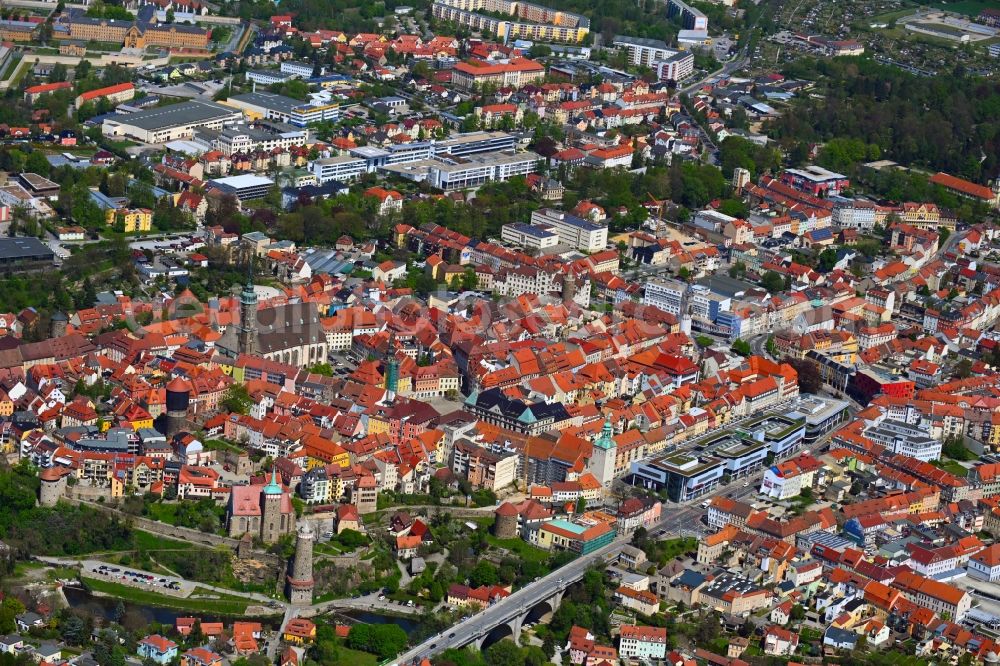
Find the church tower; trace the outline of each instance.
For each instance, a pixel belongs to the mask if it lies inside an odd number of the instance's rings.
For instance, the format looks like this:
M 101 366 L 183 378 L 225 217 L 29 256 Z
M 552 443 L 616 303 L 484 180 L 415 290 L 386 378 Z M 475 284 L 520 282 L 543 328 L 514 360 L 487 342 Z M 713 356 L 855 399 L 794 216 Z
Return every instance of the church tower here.
M 314 533 L 307 523 L 303 522 L 297 531 L 296 548 L 291 573 L 288 579 L 288 598 L 292 604 L 302 604 L 307 605 L 312 603 L 314 587 L 312 568 Z
M 398 390 L 399 368 L 399 363 L 396 357 L 397 348 L 396 346 L 395 333 L 391 331 L 387 348 L 385 376 L 385 387 L 390 399 L 395 398 Z
M 240 321 L 238 329 L 238 344 L 240 353 L 251 355 L 256 352 L 257 330 L 257 311 L 258 299 L 253 285 L 251 264 L 248 264 L 248 276 L 240 297 Z
M 601 435 L 596 438 L 593 443 L 593 450 L 588 467 L 590 472 L 595 476 L 605 489 L 605 493 L 609 492 L 614 479 L 615 464 L 617 452 L 617 445 L 613 438 L 613 428 L 609 414 L 602 429 Z
M 287 531 L 283 528 L 282 522 L 283 518 L 282 511 L 283 496 L 284 492 L 277 478 L 277 471 L 273 469 L 270 481 L 262 490 L 262 509 L 260 537 L 264 543 L 274 543 Z

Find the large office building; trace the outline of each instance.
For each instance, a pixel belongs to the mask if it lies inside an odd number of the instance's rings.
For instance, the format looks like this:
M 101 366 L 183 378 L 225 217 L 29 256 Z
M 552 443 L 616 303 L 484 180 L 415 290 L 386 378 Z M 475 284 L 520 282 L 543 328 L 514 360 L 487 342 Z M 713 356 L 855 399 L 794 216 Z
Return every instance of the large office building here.
M 643 304 L 655 307 L 676 316 L 680 315 L 684 307 L 689 285 L 678 280 L 659 278 L 653 278 L 645 283 Z
M 311 165 L 311 169 L 319 182 L 324 183 L 331 181 L 349 181 L 359 177 L 367 172 L 365 159 L 349 156 L 334 156 L 316 160 Z
M 225 193 L 233 195 L 242 202 L 263 199 L 275 182 L 268 178 L 251 174 L 243 174 L 210 180 L 206 185 L 207 190 L 215 189 Z
M 725 463 L 727 477 L 738 478 L 748 476 L 763 467 L 770 452 L 767 444 L 756 440 L 742 438 L 737 433 L 724 431 L 712 437 L 713 441 L 707 443 L 714 447 L 714 455 Z
M 675 502 L 684 502 L 709 493 L 717 487 L 726 473 L 726 463 L 721 459 L 710 456 L 699 457 L 684 452 L 676 452 L 655 458 L 631 463 L 629 479 L 633 485 L 657 491 L 666 490 L 669 499 Z
M 583 219 L 560 210 L 546 208 L 532 212 L 531 223 L 538 226 L 543 226 L 553 229 L 559 236 L 561 242 L 574 248 L 590 253 L 601 251 L 607 248 L 607 226 L 602 224 Z
M 221 129 L 225 126 L 235 124 L 243 119 L 242 111 L 213 102 L 193 100 L 163 107 L 157 107 L 125 115 L 119 114 L 104 119 L 101 132 L 108 137 L 128 138 L 151 144 L 159 144 L 184 138 L 191 138 L 197 128 Z
M 252 92 L 229 97 L 223 104 L 240 109 L 250 120 L 265 119 L 275 120 L 299 127 L 323 121 L 335 121 L 340 117 L 339 103 L 317 102 L 306 102 L 270 92 Z
M 452 84 L 457 88 L 465 90 L 472 90 L 475 86 L 491 85 L 516 88 L 539 81 L 545 77 L 545 67 L 541 63 L 522 58 L 518 58 L 504 63 L 493 63 L 477 60 L 473 60 L 457 63 L 452 70 Z
M 436 157 L 462 157 L 484 153 L 495 153 L 514 150 L 517 145 L 517 137 L 510 133 L 498 131 L 475 131 L 455 135 L 443 140 L 418 141 L 383 147 L 363 146 L 350 149 L 350 155 L 365 160 L 367 172 L 374 172 L 383 167 L 426 160 Z
M 535 172 L 541 157 L 534 153 L 499 152 L 478 154 L 467 157 L 442 156 L 420 161 L 385 166 L 379 171 L 403 177 L 416 182 L 426 182 L 435 188 L 445 191 L 453 191 L 474 188 L 489 182 L 510 180 L 513 176 L 525 175 Z
M 795 420 L 805 420 L 804 443 L 810 444 L 838 428 L 851 417 L 848 402 L 829 397 L 806 394 L 802 394 L 791 411 L 784 415 Z
M 226 155 L 247 154 L 256 150 L 270 152 L 277 148 L 287 150 L 293 147 L 305 145 L 309 138 L 309 130 L 296 128 L 278 123 L 271 123 L 269 128 L 260 123 L 253 127 L 241 124 L 217 130 L 201 128 L 196 131 L 194 139 L 197 145 L 204 145 L 206 150 L 218 150 Z
M 887 419 L 876 425 L 866 429 L 864 433 L 865 437 L 897 454 L 901 454 L 927 462 L 940 459 L 942 451 L 942 442 L 932 437 L 928 431 L 918 426 L 909 424 L 899 421 Z
M 448 138 L 433 143 L 433 152 L 434 156 L 445 155 L 464 156 L 478 153 L 514 150 L 517 144 L 517 137 L 510 133 L 499 131 L 476 131 L 454 134 Z
M 69 10 L 52 24 L 54 38 L 58 40 L 70 40 L 84 42 L 114 43 L 130 49 L 141 49 L 147 46 L 174 48 L 207 49 L 211 32 L 198 26 L 178 23 L 158 23 L 154 20 L 147 21 L 141 20 L 130 21 L 89 17 L 79 10 Z
M 768 446 L 770 453 L 778 458 L 790 455 L 801 448 L 805 435 L 805 420 L 800 418 L 794 418 L 784 415 L 770 413 L 761 416 L 749 422 L 741 424 L 740 431 L 749 439 L 764 443 Z
M 501 241 L 524 248 L 531 248 L 537 250 L 544 250 L 554 247 L 559 244 L 559 234 L 550 228 L 542 226 L 531 225 L 520 222 L 503 225 L 501 233 Z

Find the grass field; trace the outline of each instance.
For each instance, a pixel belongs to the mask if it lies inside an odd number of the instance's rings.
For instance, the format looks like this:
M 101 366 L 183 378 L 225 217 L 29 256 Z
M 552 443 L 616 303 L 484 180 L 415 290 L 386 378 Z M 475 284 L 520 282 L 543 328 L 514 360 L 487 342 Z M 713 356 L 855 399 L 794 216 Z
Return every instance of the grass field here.
M 150 550 L 189 550 L 197 548 L 193 543 L 189 542 L 172 539 L 136 529 L 133 533 L 133 541 L 137 549 Z
M 965 478 L 969 470 L 954 460 L 944 460 L 942 461 L 935 461 L 935 466 L 962 478 Z
M 199 611 L 224 615 L 241 615 L 245 614 L 248 603 L 239 597 L 223 595 L 214 591 L 196 587 L 194 595 L 204 594 L 220 597 L 215 599 L 195 598 L 176 598 L 111 582 L 83 576 L 82 579 L 91 590 L 103 593 L 135 603 L 166 607 L 181 610 Z
M 361 651 L 351 649 L 345 646 L 337 647 L 338 659 L 337 663 L 344 664 L 349 664 L 352 666 L 376 666 L 378 662 L 376 655 Z

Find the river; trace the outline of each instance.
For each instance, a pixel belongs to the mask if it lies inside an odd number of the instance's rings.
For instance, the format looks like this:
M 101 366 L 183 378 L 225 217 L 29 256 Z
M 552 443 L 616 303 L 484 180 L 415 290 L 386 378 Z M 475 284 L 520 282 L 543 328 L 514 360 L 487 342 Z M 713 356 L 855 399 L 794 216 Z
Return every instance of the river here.
M 159 606 L 139 604 L 122 600 L 126 613 L 132 614 L 137 613 L 148 623 L 152 622 L 173 626 L 177 617 L 186 617 L 197 616 L 202 620 L 212 622 L 230 620 L 234 617 L 227 618 L 222 616 L 191 611 L 179 610 Z M 119 600 L 111 597 L 95 596 L 83 589 L 75 587 L 64 587 L 63 591 L 71 607 L 86 610 L 94 616 L 109 620 L 113 619 Z M 252 618 L 237 616 L 241 619 L 259 619 L 265 626 L 275 623 L 275 618 Z
M 157 606 L 139 604 L 123 601 L 127 613 L 140 615 L 146 623 L 156 623 L 173 626 L 178 617 L 196 616 L 205 621 L 223 621 L 234 619 L 216 615 L 179 610 Z M 84 589 L 64 586 L 63 590 L 71 607 L 85 610 L 96 617 L 112 620 L 119 601 L 112 597 L 93 596 Z M 419 621 L 406 617 L 383 615 L 367 611 L 351 611 L 330 614 L 331 620 L 346 619 L 356 622 L 372 624 L 397 624 L 411 637 L 420 631 L 423 625 Z M 259 619 L 265 626 L 274 625 L 275 617 Z

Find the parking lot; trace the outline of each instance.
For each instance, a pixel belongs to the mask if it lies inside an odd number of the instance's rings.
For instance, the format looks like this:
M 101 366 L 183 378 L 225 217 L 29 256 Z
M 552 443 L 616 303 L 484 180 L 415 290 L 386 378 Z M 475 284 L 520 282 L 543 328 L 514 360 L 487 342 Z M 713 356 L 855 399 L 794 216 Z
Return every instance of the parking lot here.
M 88 573 L 107 581 L 178 597 L 187 597 L 193 592 L 194 584 L 179 578 L 154 574 L 129 567 L 99 563 L 86 563 L 85 568 Z

